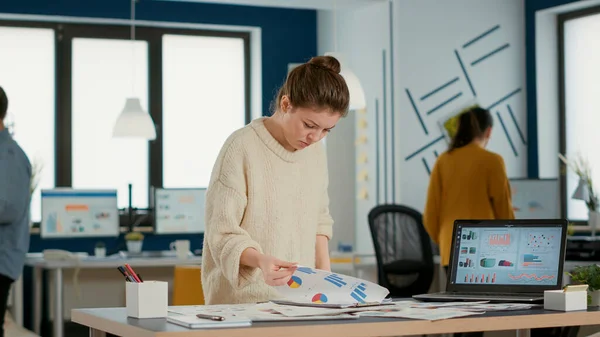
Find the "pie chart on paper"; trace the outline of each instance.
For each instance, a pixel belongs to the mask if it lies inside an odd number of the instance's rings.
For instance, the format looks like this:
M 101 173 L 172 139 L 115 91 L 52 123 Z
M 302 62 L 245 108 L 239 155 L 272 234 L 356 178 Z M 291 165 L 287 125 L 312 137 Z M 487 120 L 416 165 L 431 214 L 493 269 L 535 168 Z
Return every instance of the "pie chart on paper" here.
M 321 293 L 318 293 L 314 295 L 311 302 L 320 304 L 323 303 L 327 303 L 328 300 L 326 295 Z
M 302 279 L 296 276 L 292 276 L 288 281 L 287 283 L 290 288 L 299 288 L 302 284 Z

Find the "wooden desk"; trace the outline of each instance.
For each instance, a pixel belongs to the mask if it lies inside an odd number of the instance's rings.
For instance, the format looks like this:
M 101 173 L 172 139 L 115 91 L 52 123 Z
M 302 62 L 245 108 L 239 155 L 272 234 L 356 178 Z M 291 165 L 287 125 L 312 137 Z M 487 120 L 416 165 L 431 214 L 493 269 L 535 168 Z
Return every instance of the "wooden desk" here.
M 600 309 L 576 312 L 562 312 L 539 310 L 533 310 L 506 312 L 494 312 L 471 317 L 434 321 L 366 317 L 354 320 L 310 321 L 296 322 L 254 323 L 251 327 L 231 329 L 197 329 L 193 330 L 167 323 L 166 319 L 138 319 L 126 317 L 126 308 L 106 308 L 102 309 L 72 309 L 72 321 L 90 327 L 90 337 L 105 337 L 107 333 L 125 337 L 282 337 L 359 337 L 382 336 L 399 336 L 452 333 L 457 332 L 517 330 L 517 336 L 529 336 L 529 328 L 595 325 L 600 321 Z

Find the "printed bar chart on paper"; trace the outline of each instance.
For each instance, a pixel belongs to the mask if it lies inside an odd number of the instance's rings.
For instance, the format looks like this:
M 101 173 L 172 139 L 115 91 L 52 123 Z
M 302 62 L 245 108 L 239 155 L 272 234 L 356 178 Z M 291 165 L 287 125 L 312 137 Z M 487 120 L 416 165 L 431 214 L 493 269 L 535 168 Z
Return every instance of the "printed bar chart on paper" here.
M 299 304 L 309 304 L 317 306 L 322 305 L 351 305 L 371 303 L 381 303 L 389 293 L 387 289 L 374 283 L 349 276 L 301 266 L 294 273 L 286 285 L 275 287 L 283 297 L 282 302 L 293 302 Z

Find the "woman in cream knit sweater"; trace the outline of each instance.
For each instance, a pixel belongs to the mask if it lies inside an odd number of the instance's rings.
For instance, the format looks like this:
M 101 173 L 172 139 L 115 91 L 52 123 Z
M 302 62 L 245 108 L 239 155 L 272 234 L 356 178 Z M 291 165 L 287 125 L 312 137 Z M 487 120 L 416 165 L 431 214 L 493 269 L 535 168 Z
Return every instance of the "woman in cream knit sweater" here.
M 206 227 L 204 239 L 202 271 L 202 283 L 207 304 L 227 304 L 260 302 L 278 297 L 273 286 L 286 284 L 298 264 L 325 270 L 330 270 L 328 241 L 331 237 L 333 221 L 329 213 L 328 174 L 325 150 L 321 141 L 347 112 L 349 103 L 349 91 L 340 71 L 340 64 L 334 57 L 325 56 L 314 58 L 290 72 L 274 103 L 274 114 L 270 117 L 256 119 L 230 136 L 223 146 L 214 166 L 206 197 Z

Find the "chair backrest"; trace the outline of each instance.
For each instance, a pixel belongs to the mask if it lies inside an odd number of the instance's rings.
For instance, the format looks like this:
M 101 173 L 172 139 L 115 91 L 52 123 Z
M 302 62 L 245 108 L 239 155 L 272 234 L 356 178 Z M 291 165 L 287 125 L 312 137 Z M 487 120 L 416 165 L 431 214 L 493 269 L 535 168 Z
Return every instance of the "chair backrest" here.
M 400 205 L 380 205 L 375 207 L 369 212 L 368 219 L 378 264 L 383 265 L 400 260 L 410 260 L 428 265 L 433 265 L 433 257 L 431 240 L 423 225 L 421 213 L 416 210 L 406 206 Z

